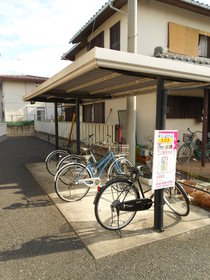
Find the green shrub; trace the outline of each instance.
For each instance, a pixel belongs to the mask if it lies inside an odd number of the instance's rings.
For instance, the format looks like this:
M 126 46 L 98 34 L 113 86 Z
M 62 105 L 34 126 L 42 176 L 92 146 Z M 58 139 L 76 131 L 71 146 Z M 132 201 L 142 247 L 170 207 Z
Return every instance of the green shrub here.
M 25 126 L 34 125 L 34 121 L 28 121 L 24 120 L 26 121 L 20 121 L 12 122 L 14 121 L 7 122 L 7 126 L 9 127 L 18 126 Z

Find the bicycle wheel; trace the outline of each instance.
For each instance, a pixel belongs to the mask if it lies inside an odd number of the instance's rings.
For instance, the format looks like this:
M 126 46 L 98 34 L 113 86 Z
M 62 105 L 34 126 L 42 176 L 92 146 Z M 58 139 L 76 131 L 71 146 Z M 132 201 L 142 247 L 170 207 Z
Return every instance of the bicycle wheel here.
M 164 200 L 170 209 L 178 215 L 181 216 L 186 216 L 189 214 L 190 208 L 190 203 L 186 193 L 180 184 L 176 181 L 175 182 L 175 186 L 171 188 L 165 188 L 164 191 Z
M 92 177 L 90 172 L 88 168 L 84 165 L 79 163 L 69 163 L 65 165 L 56 173 L 56 175 L 54 179 L 55 190 L 58 196 L 63 200 L 68 202 L 80 200 L 88 193 L 90 187 L 89 187 L 83 183 L 79 182 L 79 180 L 90 178 Z
M 187 143 L 184 144 L 180 147 L 178 151 L 177 158 L 178 163 L 183 164 L 187 163 L 190 159 L 190 158 L 192 155 L 192 150 L 189 144 Z
M 117 176 L 122 175 L 126 175 L 130 174 L 128 167 L 133 167 L 134 165 L 127 159 L 123 157 L 122 157 L 115 159 L 115 160 L 110 166 L 108 170 L 107 175 L 108 180 L 110 180 Z
M 59 163 L 57 165 L 57 170 L 61 169 L 62 167 L 68 163 L 80 163 L 85 164 L 85 163 L 82 158 L 82 156 L 73 154 L 70 154 L 61 159 Z
M 110 230 L 116 230 L 121 229 L 130 223 L 133 219 L 137 211 L 120 211 L 118 207 L 119 203 L 139 198 L 139 193 L 135 186 L 129 181 L 124 178 L 116 178 L 107 182 L 106 185 L 101 188 L 100 192 L 97 193 L 95 200 L 95 216 L 99 224 L 104 228 Z
M 57 171 L 57 166 L 60 160 L 69 154 L 68 153 L 68 152 L 64 150 L 56 150 L 54 151 L 53 151 L 46 157 L 45 162 L 47 170 L 51 175 L 55 176 L 55 175 Z

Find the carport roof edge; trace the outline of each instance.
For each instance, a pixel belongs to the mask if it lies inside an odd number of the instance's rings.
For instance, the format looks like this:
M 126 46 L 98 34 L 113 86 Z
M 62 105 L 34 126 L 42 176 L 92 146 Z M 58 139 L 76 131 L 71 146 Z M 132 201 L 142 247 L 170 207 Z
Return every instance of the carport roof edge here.
M 83 75 L 84 76 L 92 71 L 94 75 L 101 69 L 107 69 L 114 73 L 118 72 L 127 75 L 132 75 L 142 77 L 163 77 L 164 79 L 168 79 L 182 81 L 197 81 L 210 83 L 210 67 L 206 66 L 201 66 L 179 61 L 168 60 L 160 58 L 151 57 L 143 55 L 101 48 L 96 47 L 82 56 L 77 60 L 50 78 L 24 97 L 24 101 L 32 101 L 36 98 L 41 96 L 54 90 L 58 91 L 60 90 L 64 92 L 64 95 L 71 92 L 71 89 L 75 88 L 71 83 L 75 78 L 79 78 Z M 76 92 L 87 93 L 89 92 L 85 90 L 86 84 L 91 84 L 94 88 L 94 78 L 96 81 L 96 75 L 91 76 L 92 81 L 87 82 L 80 80 L 85 85 L 77 87 L 82 89 Z M 65 84 L 69 86 L 66 92 L 61 88 Z M 106 77 L 100 79 L 104 82 Z M 97 85 L 98 83 L 99 79 L 97 79 Z M 52 101 L 48 100 L 46 101 L 50 102 Z

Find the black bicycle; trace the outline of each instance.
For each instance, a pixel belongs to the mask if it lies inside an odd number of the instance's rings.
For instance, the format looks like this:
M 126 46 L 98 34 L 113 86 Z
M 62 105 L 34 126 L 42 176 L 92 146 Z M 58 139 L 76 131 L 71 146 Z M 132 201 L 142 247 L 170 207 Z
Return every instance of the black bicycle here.
M 98 192 L 96 196 L 94 201 L 95 207 L 95 215 L 98 222 L 103 228 L 110 230 L 119 230 L 125 227 L 132 221 L 135 216 L 137 211 L 147 210 L 152 206 L 154 198 L 154 194 L 150 195 L 146 198 L 146 193 L 150 191 L 150 188 L 145 190 L 142 186 L 139 179 L 142 174 L 139 168 L 134 167 L 130 168 L 131 176 L 127 177 L 117 177 L 112 180 L 108 181 L 105 185 L 100 188 L 98 188 Z M 188 216 L 190 209 L 190 204 L 189 199 L 186 193 L 180 184 L 176 180 L 174 188 L 168 188 L 164 189 L 164 201 L 171 210 L 175 213 L 180 216 Z

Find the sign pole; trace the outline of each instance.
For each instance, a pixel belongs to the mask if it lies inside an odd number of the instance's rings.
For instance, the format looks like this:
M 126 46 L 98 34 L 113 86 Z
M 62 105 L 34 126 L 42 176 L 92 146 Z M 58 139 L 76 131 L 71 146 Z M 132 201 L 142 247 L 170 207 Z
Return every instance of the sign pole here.
M 156 129 L 159 130 L 164 130 L 165 128 L 166 113 L 167 103 L 167 91 L 164 91 L 164 82 L 163 78 L 158 78 L 157 81 L 157 91 L 156 112 Z M 159 189 L 161 190 L 155 190 L 154 211 L 154 229 L 161 232 L 164 231 L 163 226 L 163 207 L 164 203 L 163 198 L 163 189 Z

